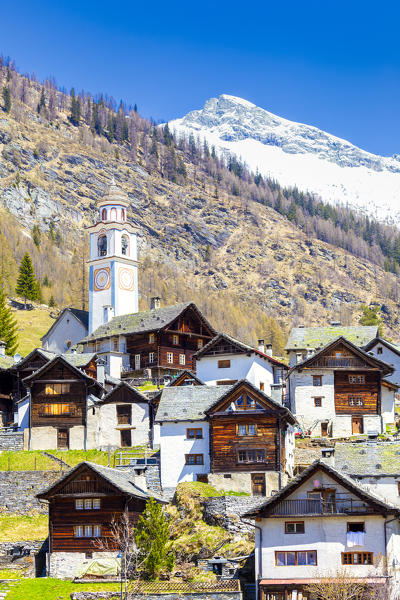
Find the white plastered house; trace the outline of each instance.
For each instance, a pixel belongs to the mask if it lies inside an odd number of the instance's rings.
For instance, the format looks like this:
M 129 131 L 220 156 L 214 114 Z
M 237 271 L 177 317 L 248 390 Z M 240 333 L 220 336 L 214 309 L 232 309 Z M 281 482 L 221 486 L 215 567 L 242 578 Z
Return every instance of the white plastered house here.
M 393 366 L 395 371 L 385 379 L 400 386 L 400 347 L 380 337 L 376 337 L 364 347 L 365 351 L 373 354 L 377 358 Z
M 260 598 L 267 600 L 311 600 L 306 586 L 327 577 L 334 579 L 342 573 L 357 582 L 375 586 L 384 586 L 389 579 L 396 585 L 399 579 L 400 524 L 398 507 L 374 494 L 322 461 L 316 461 L 278 493 L 256 509 L 244 516 L 255 518 L 256 531 L 255 552 L 256 578 Z
M 62 311 L 48 331 L 41 339 L 43 349 L 57 354 L 61 354 L 68 351 L 69 348 L 74 345 L 87 336 L 88 332 L 88 326 L 89 312 L 82 310 L 68 307 Z

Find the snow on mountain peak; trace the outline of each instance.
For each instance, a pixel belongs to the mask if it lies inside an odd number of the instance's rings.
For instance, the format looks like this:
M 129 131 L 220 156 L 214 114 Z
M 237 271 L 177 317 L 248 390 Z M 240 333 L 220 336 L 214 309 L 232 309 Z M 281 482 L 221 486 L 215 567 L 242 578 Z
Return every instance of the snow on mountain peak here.
M 210 98 L 202 109 L 189 112 L 185 117 L 170 122 L 169 126 L 174 130 L 187 135 L 193 133 L 206 140 L 222 154 L 228 152 L 236 155 L 248 164 L 249 168 L 274 179 L 284 186 L 296 186 L 301 190 L 315 192 L 328 202 L 349 204 L 382 220 L 393 220 L 400 224 L 400 156 L 383 157 L 364 151 L 349 142 L 309 125 L 290 121 L 267 111 L 244 99 L 222 93 L 218 98 Z

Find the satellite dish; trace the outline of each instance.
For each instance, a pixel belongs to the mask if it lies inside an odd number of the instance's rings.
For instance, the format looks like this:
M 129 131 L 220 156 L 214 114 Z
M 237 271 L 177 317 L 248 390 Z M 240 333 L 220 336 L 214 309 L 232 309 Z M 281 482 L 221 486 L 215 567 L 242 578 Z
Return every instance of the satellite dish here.
M 18 363 L 21 359 L 21 355 L 19 353 L 15 353 L 13 358 L 14 362 L 14 363 Z

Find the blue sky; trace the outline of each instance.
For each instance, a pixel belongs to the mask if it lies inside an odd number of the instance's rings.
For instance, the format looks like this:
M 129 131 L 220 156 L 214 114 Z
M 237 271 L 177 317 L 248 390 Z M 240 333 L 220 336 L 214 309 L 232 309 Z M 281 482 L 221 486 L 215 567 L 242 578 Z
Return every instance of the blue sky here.
M 400 48 L 398 41 L 399 3 L 388 0 L 381 3 L 353 0 L 311 0 L 278 2 L 268 0 L 240 2 L 223 0 L 215 1 L 125 2 L 42 0 L 3 3 L 0 14 L 0 52 L 13 58 L 22 71 L 35 72 L 40 79 L 51 75 L 56 77 L 58 84 L 98 93 L 103 92 L 138 106 L 141 113 L 156 120 L 176 118 L 202 106 L 209 97 L 225 93 L 243 97 L 270 111 L 290 119 L 315 125 L 375 153 L 389 155 L 400 152 Z

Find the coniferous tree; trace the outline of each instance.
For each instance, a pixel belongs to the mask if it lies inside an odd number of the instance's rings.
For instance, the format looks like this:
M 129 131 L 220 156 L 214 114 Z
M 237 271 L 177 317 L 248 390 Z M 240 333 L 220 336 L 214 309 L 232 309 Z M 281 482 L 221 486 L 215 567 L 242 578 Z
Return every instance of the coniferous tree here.
M 45 111 L 46 107 L 46 100 L 45 96 L 44 87 L 43 88 L 42 86 L 40 99 L 37 108 L 37 112 L 40 113 L 44 109 Z
M 10 90 L 8 86 L 5 86 L 2 91 L 3 105 L 4 110 L 6 113 L 10 113 L 11 109 L 11 95 Z
M 70 119 L 71 123 L 76 126 L 79 125 L 81 114 L 81 109 L 80 102 L 79 98 L 75 96 L 75 92 L 73 87 L 71 90 L 71 104 L 70 111 L 71 109 Z
M 38 284 L 36 280 L 34 269 L 30 255 L 26 252 L 21 261 L 19 271 L 16 288 L 16 294 L 24 299 L 25 307 L 28 299 L 32 301 L 37 300 L 40 294 Z
M 164 571 L 170 572 L 173 567 L 175 559 L 173 551 L 171 549 L 171 542 L 169 539 L 169 526 L 161 505 L 151 497 L 146 504 L 146 508 L 139 518 L 136 529 L 135 536 L 136 542 L 139 552 L 144 558 L 143 564 L 148 576 L 153 579 Z
M 14 355 L 17 349 L 18 333 L 17 335 L 18 325 L 7 303 L 7 297 L 5 292 L 3 280 L 0 278 L 0 339 L 5 342 L 6 346 L 5 351 L 7 355 Z

